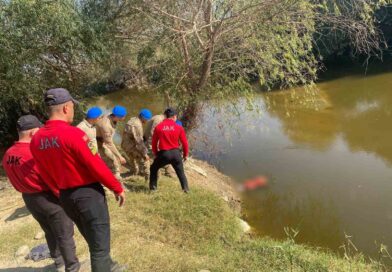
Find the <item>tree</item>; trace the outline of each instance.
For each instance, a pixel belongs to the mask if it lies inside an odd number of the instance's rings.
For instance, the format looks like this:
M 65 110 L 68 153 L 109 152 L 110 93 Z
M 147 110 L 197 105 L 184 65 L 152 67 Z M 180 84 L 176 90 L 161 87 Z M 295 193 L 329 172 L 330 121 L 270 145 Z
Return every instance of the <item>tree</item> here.
M 318 53 L 323 57 L 327 58 L 337 55 L 348 54 L 353 57 L 360 55 L 367 57 L 375 56 L 382 57 L 382 51 L 386 46 L 382 31 L 378 28 L 379 20 L 375 14 L 383 8 L 391 1 L 366 1 L 344 0 L 314 0 L 318 13 L 322 14 L 318 20 L 317 30 L 315 34 L 315 44 L 317 45 Z
M 145 78 L 153 89 L 184 110 L 185 121 L 194 120 L 201 100 L 224 97 L 234 94 L 250 94 L 256 80 L 264 89 L 283 88 L 295 85 L 310 84 L 315 81 L 323 58 L 352 47 L 350 54 L 378 55 L 382 46 L 382 38 L 376 26 L 374 13 L 386 0 L 181 0 L 73 0 L 51 1 L 27 0 L 0 0 L 0 83 L 2 95 L 0 102 L 0 139 L 11 138 L 9 132 L 15 133 L 15 119 L 28 111 L 43 117 L 44 113 L 41 101 L 43 91 L 51 87 L 60 86 L 68 88 L 78 96 L 87 95 L 94 86 L 111 81 L 117 73 L 119 78 L 136 77 Z
M 106 37 L 106 32 L 102 29 L 109 27 L 96 20 L 90 20 L 78 3 L 70 0 L 56 1 L 21 0 L 6 1 L 2 0 L 0 4 L 0 82 L 2 97 L 0 101 L 0 121 L 2 125 L 0 131 L 0 139 L 6 139 L 5 143 L 12 138 L 16 131 L 15 122 L 20 115 L 30 113 L 43 117 L 44 113 L 42 106 L 42 95 L 45 90 L 51 87 L 61 86 L 69 89 L 80 97 L 91 83 L 104 77 L 110 58 L 110 49 L 114 47 L 113 39 Z
M 144 27 L 126 37 L 128 41 L 137 36 L 139 47 L 138 65 L 149 75 L 149 80 L 161 90 L 170 92 L 173 99 L 186 109 L 185 113 L 188 118 L 195 115 L 195 106 L 200 97 L 226 96 L 229 92 L 250 91 L 252 82 L 257 79 L 265 89 L 312 83 L 317 77 L 317 72 L 320 65 L 320 45 L 338 34 L 360 53 L 374 53 L 378 51 L 380 37 L 373 21 L 373 13 L 384 1 L 366 0 L 362 1 L 348 0 L 189 0 L 141 0 L 129 2 L 123 6 L 124 12 L 118 21 L 123 22 L 141 20 Z M 125 28 L 122 33 L 127 33 Z

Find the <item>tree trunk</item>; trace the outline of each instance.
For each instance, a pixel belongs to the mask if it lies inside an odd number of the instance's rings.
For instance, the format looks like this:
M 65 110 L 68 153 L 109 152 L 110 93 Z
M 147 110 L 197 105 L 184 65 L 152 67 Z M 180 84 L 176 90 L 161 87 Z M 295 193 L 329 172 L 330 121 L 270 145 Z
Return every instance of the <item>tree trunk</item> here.
M 214 51 L 214 40 L 211 40 L 210 46 L 208 47 L 206 51 L 204 60 L 202 65 L 201 74 L 197 87 L 197 90 L 203 89 L 205 86 L 210 75 L 211 71 L 212 62 Z
M 192 102 L 191 104 L 187 105 L 183 113 L 181 121 L 183 122 L 183 124 L 187 131 L 191 130 L 197 127 L 199 122 L 199 114 L 201 110 L 200 104 L 196 102 Z
M 212 25 L 212 4 L 211 0 L 207 0 L 209 1 L 206 1 L 206 5 L 204 13 L 204 22 L 210 26 L 206 28 L 208 39 L 209 39 L 208 46 L 205 51 L 204 55 L 204 59 L 203 63 L 201 67 L 201 72 L 199 80 L 197 85 L 197 89 L 198 91 L 204 88 L 210 75 L 213 56 L 214 52 L 215 40 L 217 36 L 217 30 L 214 31 L 214 29 Z

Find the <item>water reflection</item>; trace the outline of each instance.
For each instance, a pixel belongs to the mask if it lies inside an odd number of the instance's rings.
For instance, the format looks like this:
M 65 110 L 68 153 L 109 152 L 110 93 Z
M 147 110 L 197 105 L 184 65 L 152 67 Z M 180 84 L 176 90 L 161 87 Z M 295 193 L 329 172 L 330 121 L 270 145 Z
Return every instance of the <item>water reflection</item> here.
M 270 113 L 281 120 L 284 130 L 291 140 L 297 143 L 310 145 L 314 148 L 324 150 L 334 142 L 337 136 L 341 134 L 352 151 L 365 151 L 376 155 L 392 163 L 392 145 L 390 140 L 392 135 L 392 124 L 391 120 L 392 114 L 392 77 L 390 73 L 367 77 L 348 77 L 322 83 L 318 85 L 318 91 L 311 94 L 301 89 L 293 90 L 289 96 L 284 92 L 272 93 L 265 96 L 265 102 Z M 311 97 L 304 107 L 303 100 L 307 95 Z M 311 100 L 314 99 L 317 103 Z
M 278 92 L 265 95 L 265 101 L 268 111 L 273 117 L 277 117 L 281 122 L 284 133 L 295 143 L 307 145 L 315 149 L 322 150 L 328 149 L 334 141 L 339 129 L 339 113 L 335 111 L 326 92 L 321 89 L 315 90 L 293 89 L 290 95 L 284 92 Z
M 286 239 L 286 235 L 282 230 L 282 226 L 299 230 L 299 234 L 296 238 L 296 242 L 311 244 L 316 246 L 323 245 L 333 249 L 337 249 L 341 246 L 343 238 L 342 229 L 340 222 L 339 213 L 336 206 L 330 198 L 328 202 L 319 195 L 313 194 L 307 196 L 299 199 L 295 193 L 290 193 L 280 194 L 269 191 L 246 196 L 247 200 L 246 205 L 247 216 L 261 223 L 257 231 L 260 235 L 271 235 L 277 238 Z
M 254 98 L 252 111 L 244 98 L 240 98 L 233 103 L 225 101 L 206 103 L 200 115 L 199 126 L 190 132 L 192 155 L 207 160 L 239 182 L 253 176 L 263 174 L 269 176 L 271 183 L 267 190 L 244 195 L 245 210 L 247 218 L 260 234 L 281 238 L 285 237 L 283 228 L 287 226 L 299 229 L 298 241 L 309 244 L 336 249 L 344 242 L 344 232 L 353 236 L 353 241 L 361 251 L 374 256 L 378 252 L 374 241 L 382 242 L 392 248 L 392 201 L 390 201 L 392 193 L 392 124 L 391 120 L 392 108 L 392 72 L 367 77 L 351 76 L 335 80 L 325 81 L 318 85 L 318 91 L 298 89 L 289 91 L 260 94 Z M 109 108 L 116 104 L 126 105 L 131 115 L 136 115 L 139 109 L 145 107 L 151 108 L 155 114 L 162 112 L 164 105 L 163 100 L 147 93 L 135 93 L 130 90 L 111 94 L 97 101 L 98 105 Z
M 365 77 L 348 77 L 321 83 L 317 91 L 300 89 L 262 94 L 254 102 L 261 112 L 247 111 L 246 99 L 239 99 L 235 106 L 237 115 L 230 114 L 230 103 L 220 107 L 218 114 L 211 115 L 215 110 L 213 105 L 205 110 L 200 127 L 191 134 L 197 139 L 205 137 L 209 145 L 194 143 L 195 154 L 219 166 L 221 170 L 240 181 L 255 175 L 266 174 L 274 181 L 266 192 L 244 196 L 248 219 L 260 234 L 266 234 L 279 238 L 285 237 L 283 228 L 288 226 L 300 229 L 298 238 L 301 242 L 336 249 L 344 243 L 344 232 L 353 236 L 353 240 L 360 250 L 372 256 L 377 255 L 376 241 L 392 246 L 392 235 L 390 231 L 392 224 L 392 203 L 390 199 L 392 192 L 392 170 L 390 166 L 392 159 L 392 125 L 391 121 L 392 83 L 392 73 Z M 218 151 L 215 157 L 211 154 L 210 145 Z

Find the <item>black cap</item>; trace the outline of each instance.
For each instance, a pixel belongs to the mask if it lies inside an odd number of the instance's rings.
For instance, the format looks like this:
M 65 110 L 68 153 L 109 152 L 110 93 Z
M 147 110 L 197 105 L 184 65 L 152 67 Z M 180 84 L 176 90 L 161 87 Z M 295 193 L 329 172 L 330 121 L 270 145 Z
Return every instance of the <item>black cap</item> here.
M 40 122 L 36 116 L 32 115 L 25 115 L 21 117 L 20 117 L 17 122 L 17 128 L 19 131 L 23 131 L 30 130 L 30 129 L 42 127 L 42 123 Z
M 170 118 L 176 115 L 177 115 L 177 111 L 173 108 L 170 107 L 168 108 L 164 111 L 164 115 L 168 118 Z
M 80 103 L 72 97 L 69 92 L 69 91 L 63 88 L 54 88 L 56 89 L 51 89 L 46 92 L 44 96 L 44 100 L 46 105 L 48 106 L 52 106 L 61 104 L 65 103 L 69 101 L 73 101 L 76 104 Z

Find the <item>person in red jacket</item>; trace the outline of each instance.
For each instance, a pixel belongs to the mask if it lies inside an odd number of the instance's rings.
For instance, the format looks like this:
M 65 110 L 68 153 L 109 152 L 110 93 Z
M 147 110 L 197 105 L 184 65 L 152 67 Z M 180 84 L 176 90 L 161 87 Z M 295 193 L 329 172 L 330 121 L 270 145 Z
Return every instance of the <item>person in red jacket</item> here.
M 14 145 L 7 150 L 2 160 L 2 164 L 11 183 L 16 190 L 22 193 L 22 197 L 27 208 L 40 225 L 44 232 L 51 256 L 54 260 L 57 271 L 64 271 L 78 271 L 80 267 L 78 259 L 76 256 L 75 243 L 73 238 L 74 230 L 73 223 L 66 214 L 60 204 L 58 198 L 58 191 L 57 187 L 48 186 L 43 180 L 37 167 L 30 151 L 30 142 L 32 137 L 42 125 L 36 117 L 32 115 L 26 115 L 18 118 L 17 125 L 19 139 Z
M 31 151 L 38 167 L 42 174 L 44 181 L 53 186 L 57 186 L 60 191 L 60 201 L 65 211 L 74 222 L 87 242 L 89 247 L 92 271 L 117 271 L 122 270 L 117 263 L 113 262 L 110 256 L 110 228 L 109 215 L 105 192 L 102 185 L 114 192 L 122 207 L 125 197 L 122 186 L 113 175 L 99 155 L 90 151 L 88 144 L 89 138 L 83 131 L 70 125 L 73 121 L 75 101 L 65 88 L 49 89 L 45 94 L 45 102 L 49 110 L 49 119 L 44 126 L 34 135 L 30 145 Z
M 188 142 L 183 127 L 176 124 L 177 114 L 175 110 L 171 108 L 165 110 L 164 114 L 166 118 L 155 128 L 152 139 L 152 151 L 155 157 L 154 161 L 150 168 L 150 182 L 149 186 L 151 191 L 157 190 L 157 182 L 159 169 L 169 164 L 172 165 L 180 181 L 182 190 L 188 194 L 189 190 L 188 184 L 183 165 L 183 159 L 186 160 L 189 152 Z M 180 145 L 180 141 L 183 149 L 183 156 L 181 156 Z

